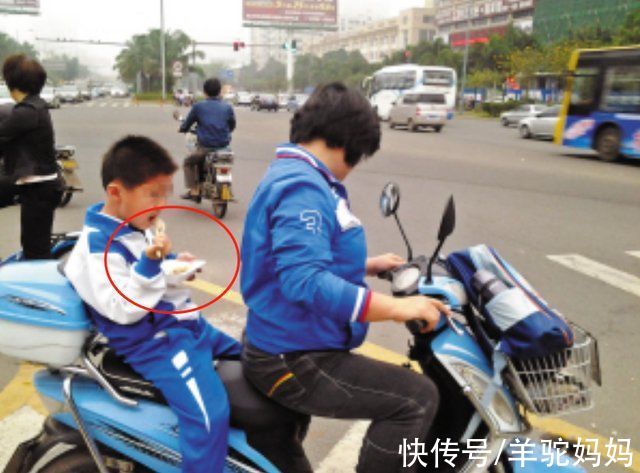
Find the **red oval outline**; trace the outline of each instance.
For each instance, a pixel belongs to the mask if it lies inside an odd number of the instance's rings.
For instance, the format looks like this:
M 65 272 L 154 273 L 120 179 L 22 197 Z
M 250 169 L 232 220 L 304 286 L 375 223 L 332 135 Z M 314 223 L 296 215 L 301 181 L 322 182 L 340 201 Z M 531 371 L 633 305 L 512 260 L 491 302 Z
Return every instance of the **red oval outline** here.
M 222 298 L 229 292 L 236 281 L 239 274 L 240 266 L 240 252 L 238 243 L 235 237 L 229 228 L 217 218 L 208 212 L 196 208 L 178 205 L 167 205 L 165 206 L 157 206 L 143 210 L 131 216 L 122 222 L 110 236 L 103 254 L 103 263 L 108 280 L 117 293 L 127 301 L 140 308 L 153 313 L 168 315 L 173 315 L 184 314 L 203 310 L 209 307 Z M 146 213 L 158 210 L 184 210 L 203 215 L 212 220 L 224 230 L 233 242 L 236 255 L 236 265 L 233 277 L 230 282 L 220 294 L 207 303 L 192 309 L 188 309 L 172 311 L 162 310 L 149 308 L 140 304 L 126 296 L 117 286 L 111 277 L 108 267 L 107 256 L 110 248 L 115 237 L 124 226 L 134 219 Z

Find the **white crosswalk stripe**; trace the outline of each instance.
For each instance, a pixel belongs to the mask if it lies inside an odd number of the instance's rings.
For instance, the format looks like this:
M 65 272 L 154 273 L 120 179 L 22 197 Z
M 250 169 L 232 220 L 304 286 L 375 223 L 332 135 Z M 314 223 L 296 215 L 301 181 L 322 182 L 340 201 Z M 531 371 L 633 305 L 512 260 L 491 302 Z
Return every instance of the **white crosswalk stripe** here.
M 626 253 L 637 258 L 640 258 L 640 251 L 627 251 Z
M 634 295 L 640 297 L 640 277 L 619 270 L 578 254 L 568 254 L 564 255 L 548 255 L 547 258 L 563 266 L 603 282 Z
M 349 471 L 354 471 L 357 463 L 358 457 L 364 436 L 370 424 L 368 421 L 356 421 L 347 432 L 331 450 L 328 455 L 324 458 L 316 470 L 319 473 L 339 473 Z

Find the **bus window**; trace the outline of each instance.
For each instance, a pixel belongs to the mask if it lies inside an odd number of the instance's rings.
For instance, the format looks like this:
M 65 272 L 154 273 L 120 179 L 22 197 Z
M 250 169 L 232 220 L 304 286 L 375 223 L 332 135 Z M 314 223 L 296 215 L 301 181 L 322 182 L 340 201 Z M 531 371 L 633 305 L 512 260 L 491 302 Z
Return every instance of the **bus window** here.
M 605 75 L 605 84 L 601 108 L 606 111 L 628 113 L 640 113 L 640 65 L 635 65 L 631 66 L 616 66 L 608 68 Z
M 423 72 L 423 85 L 436 86 L 449 86 L 453 85 L 453 74 L 449 71 L 430 71 L 428 70 Z
M 446 104 L 446 102 L 444 94 L 420 94 L 417 101 L 418 103 L 427 104 Z
M 571 114 L 585 115 L 592 111 L 595 107 L 598 82 L 598 69 L 594 68 L 582 68 L 576 70 L 574 77 L 571 98 Z

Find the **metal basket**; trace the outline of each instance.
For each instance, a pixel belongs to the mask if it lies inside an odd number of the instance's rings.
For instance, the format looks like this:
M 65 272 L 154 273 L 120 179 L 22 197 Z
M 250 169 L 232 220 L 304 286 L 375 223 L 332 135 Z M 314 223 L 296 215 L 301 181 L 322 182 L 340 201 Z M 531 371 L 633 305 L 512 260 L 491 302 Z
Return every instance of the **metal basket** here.
M 601 384 L 597 340 L 579 326 L 572 324 L 574 343 L 571 347 L 544 357 L 527 359 L 509 360 L 506 378 L 520 402 L 530 411 L 540 415 L 564 415 L 592 408 L 594 404 L 592 395 L 593 383 Z

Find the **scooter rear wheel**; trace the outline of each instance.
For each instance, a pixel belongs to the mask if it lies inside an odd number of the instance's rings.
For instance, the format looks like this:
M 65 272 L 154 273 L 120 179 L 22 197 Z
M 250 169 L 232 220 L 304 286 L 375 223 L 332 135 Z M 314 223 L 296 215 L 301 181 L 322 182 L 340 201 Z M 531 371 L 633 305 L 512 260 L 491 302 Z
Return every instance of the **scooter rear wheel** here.
M 217 218 L 221 219 L 225 217 L 227 210 L 227 203 L 217 203 L 213 204 L 213 213 Z

